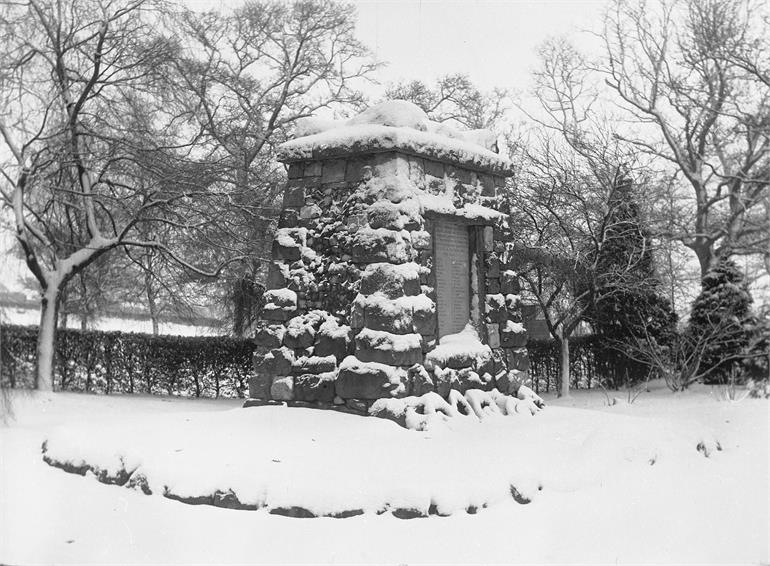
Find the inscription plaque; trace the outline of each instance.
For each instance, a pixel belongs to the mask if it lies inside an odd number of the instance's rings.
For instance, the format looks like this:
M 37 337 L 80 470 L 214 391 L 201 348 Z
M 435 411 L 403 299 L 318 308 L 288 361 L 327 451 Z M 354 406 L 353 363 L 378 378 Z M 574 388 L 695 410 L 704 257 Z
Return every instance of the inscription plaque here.
M 435 260 L 436 288 L 438 307 L 438 337 L 460 332 L 469 321 L 470 313 L 470 298 L 469 239 L 469 232 L 466 226 L 449 221 L 436 221 L 434 239 L 435 245 Z

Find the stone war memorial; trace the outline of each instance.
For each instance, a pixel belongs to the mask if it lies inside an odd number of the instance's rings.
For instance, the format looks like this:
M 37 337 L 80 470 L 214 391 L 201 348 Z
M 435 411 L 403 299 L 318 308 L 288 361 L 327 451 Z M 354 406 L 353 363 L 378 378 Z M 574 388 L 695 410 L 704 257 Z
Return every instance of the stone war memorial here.
M 381 103 L 346 121 L 305 120 L 298 128 L 297 137 L 281 145 L 278 158 L 289 167 L 282 210 L 272 249 L 263 316 L 256 335 L 257 348 L 246 406 L 274 403 L 330 408 L 390 418 L 409 428 L 421 428 L 429 418 L 536 411 L 541 402 L 525 384 L 528 368 L 526 333 L 521 320 L 518 277 L 505 266 L 506 254 L 502 236 L 508 228 L 498 192 L 512 174 L 509 162 L 496 152 L 496 139 L 488 130 L 460 131 L 429 120 L 421 109 L 405 100 Z

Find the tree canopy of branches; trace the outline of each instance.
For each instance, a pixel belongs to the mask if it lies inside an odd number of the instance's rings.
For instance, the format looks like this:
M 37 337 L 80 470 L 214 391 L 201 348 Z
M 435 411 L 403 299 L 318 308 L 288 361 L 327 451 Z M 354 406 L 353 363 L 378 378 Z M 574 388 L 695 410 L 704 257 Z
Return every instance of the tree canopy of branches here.
M 378 65 L 371 61 L 369 50 L 355 38 L 355 11 L 353 6 L 329 0 L 302 0 L 289 3 L 276 0 L 248 1 L 232 10 L 197 13 L 186 10 L 177 12 L 173 18 L 173 34 L 167 34 L 168 47 L 174 54 L 164 70 L 173 84 L 170 93 L 175 111 L 195 135 L 196 151 L 216 164 L 217 181 L 230 195 L 227 236 L 230 244 L 246 259 L 224 273 L 225 284 L 216 286 L 225 296 L 225 312 L 229 312 L 235 334 L 245 334 L 257 311 L 266 272 L 264 260 L 269 256 L 271 225 L 278 212 L 277 200 L 285 178 L 284 170 L 275 159 L 275 147 L 287 139 L 296 121 L 324 109 L 342 110 L 361 107 L 364 98 L 358 87 L 369 78 Z
M 618 209 L 616 198 L 628 183 L 627 175 L 641 175 L 637 156 L 615 137 L 607 117 L 594 108 L 599 97 L 598 86 L 581 55 L 564 40 L 551 40 L 540 48 L 540 64 L 536 70 L 534 94 L 539 108 L 527 112 L 535 126 L 521 145 L 520 168 L 510 198 L 516 202 L 510 208 L 511 237 L 514 243 L 512 254 L 529 295 L 538 303 L 550 333 L 560 344 L 560 395 L 569 393 L 569 338 L 595 306 L 612 304 L 623 297 L 643 292 L 650 283 L 638 275 L 651 260 L 648 248 L 629 254 L 625 262 L 616 262 L 610 267 L 608 260 L 614 246 L 633 229 Z
M 397 83 L 389 87 L 384 95 L 386 99 L 397 99 L 411 101 L 427 113 L 430 119 L 439 122 L 451 122 L 471 130 L 484 128 L 493 129 L 500 127 L 502 119 L 507 109 L 508 91 L 498 88 L 486 93 L 481 91 L 466 74 L 451 74 L 439 78 L 433 88 L 419 80 L 415 80 Z
M 213 236 L 226 222 L 229 196 L 218 188 L 211 161 L 192 156 L 192 141 L 167 103 L 168 84 L 158 70 L 167 65 L 172 53 L 166 47 L 158 30 L 161 5 L 148 0 L 80 1 L 30 0 L 4 4 L 0 10 L 0 40 L 5 48 L 0 66 L 0 136 L 11 159 L 2 164 L 1 198 L 14 212 L 16 237 L 28 267 L 41 287 L 41 314 L 37 361 L 37 386 L 42 389 L 52 389 L 52 368 L 57 316 L 63 290 L 74 277 L 113 250 L 128 246 L 151 249 L 202 275 L 215 276 L 230 251 L 211 246 L 197 253 L 195 265 L 179 253 L 174 244 L 182 239 L 214 244 Z
M 637 127 L 617 134 L 633 146 L 664 163 L 676 181 L 664 185 L 673 192 L 670 198 L 660 199 L 667 217 L 675 221 L 668 236 L 682 241 L 698 258 L 702 277 L 707 274 L 716 256 L 760 254 L 770 267 L 770 230 L 767 220 L 768 186 L 770 182 L 770 53 L 767 49 L 767 38 L 770 34 L 770 16 L 766 4 L 745 0 L 667 0 L 645 1 L 616 0 L 607 13 L 603 35 L 607 58 L 600 66 L 608 84 Z

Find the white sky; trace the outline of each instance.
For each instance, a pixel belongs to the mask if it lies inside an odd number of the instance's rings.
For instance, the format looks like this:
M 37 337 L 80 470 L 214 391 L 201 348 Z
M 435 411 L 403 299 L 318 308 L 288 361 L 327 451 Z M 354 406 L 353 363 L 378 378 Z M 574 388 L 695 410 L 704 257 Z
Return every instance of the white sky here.
M 548 37 L 566 34 L 583 50 L 590 50 L 596 43 L 582 30 L 595 29 L 607 3 L 603 0 L 353 0 L 358 12 L 357 38 L 370 48 L 378 60 L 389 64 L 377 75 L 384 88 L 391 81 L 418 79 L 430 83 L 440 76 L 452 73 L 466 73 L 483 90 L 502 87 L 514 90 L 526 89 L 530 70 L 536 63 L 535 48 Z M 243 0 L 183 0 L 186 5 L 197 10 L 218 9 L 239 4 Z
M 550 36 L 567 34 L 582 48 L 591 49 L 593 42 L 589 35 L 580 31 L 594 28 L 599 22 L 606 2 L 602 0 L 486 0 L 445 1 L 431 0 L 361 0 L 355 3 L 358 8 L 358 38 L 372 49 L 378 59 L 390 63 L 380 74 L 383 83 L 403 79 L 420 79 L 429 83 L 437 77 L 451 73 L 466 73 L 483 90 L 494 88 L 526 89 L 531 68 L 536 64 L 536 47 Z

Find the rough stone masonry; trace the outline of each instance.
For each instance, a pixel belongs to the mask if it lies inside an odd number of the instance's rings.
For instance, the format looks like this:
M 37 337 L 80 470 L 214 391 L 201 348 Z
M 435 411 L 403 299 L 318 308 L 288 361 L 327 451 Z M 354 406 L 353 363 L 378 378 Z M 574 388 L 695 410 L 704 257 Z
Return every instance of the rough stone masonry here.
M 508 161 L 493 151 L 495 138 L 487 131 L 460 132 L 431 121 L 416 105 L 402 101 L 390 101 L 369 109 L 349 121 L 331 123 L 308 119 L 298 129 L 298 137 L 280 146 L 279 159 L 289 167 L 279 224 L 273 242 L 263 319 L 256 335 L 257 348 L 248 404 L 279 402 L 336 407 L 363 413 L 370 412 L 376 400 L 439 396 L 456 407 L 468 390 L 495 391 L 495 395 L 514 396 L 527 375 L 526 333 L 521 323 L 519 283 L 515 273 L 506 269 L 501 234 L 508 229 L 497 192 L 512 173 Z

